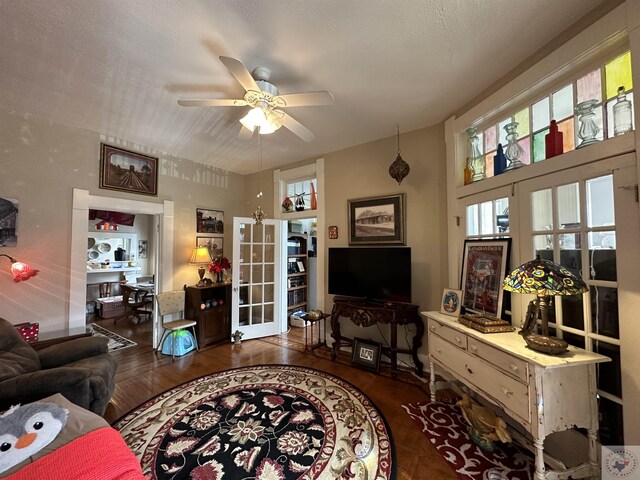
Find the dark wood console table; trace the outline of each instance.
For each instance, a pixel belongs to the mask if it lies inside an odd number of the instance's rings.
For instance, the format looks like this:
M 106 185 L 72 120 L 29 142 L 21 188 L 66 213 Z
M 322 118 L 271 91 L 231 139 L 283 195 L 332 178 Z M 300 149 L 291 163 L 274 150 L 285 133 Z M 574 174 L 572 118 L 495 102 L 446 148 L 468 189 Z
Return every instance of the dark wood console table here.
M 393 379 L 397 377 L 397 353 L 411 353 L 414 362 L 416 375 L 423 377 L 423 364 L 418 357 L 418 350 L 421 345 L 424 332 L 424 326 L 416 305 L 400 303 L 371 301 L 351 298 L 335 297 L 331 317 L 332 336 L 335 340 L 332 352 L 332 361 L 335 359 L 341 347 L 352 345 L 353 339 L 341 336 L 340 317 L 348 317 L 353 324 L 364 327 L 375 325 L 376 323 L 389 324 L 391 328 L 391 346 L 382 346 L 382 353 L 390 359 Z M 415 324 L 417 333 L 413 336 L 412 349 L 398 349 L 397 344 L 397 325 L 406 325 Z

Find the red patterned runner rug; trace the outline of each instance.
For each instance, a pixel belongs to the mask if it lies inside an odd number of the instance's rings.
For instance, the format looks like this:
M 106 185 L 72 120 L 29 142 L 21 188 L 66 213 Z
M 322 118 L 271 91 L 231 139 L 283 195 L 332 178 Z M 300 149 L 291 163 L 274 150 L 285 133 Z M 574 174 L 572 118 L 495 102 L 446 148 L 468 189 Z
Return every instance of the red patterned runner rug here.
M 143 473 L 153 479 L 259 479 L 263 480 L 306 479 L 356 479 L 383 480 L 396 478 L 391 435 L 384 419 L 375 406 L 362 392 L 346 381 L 321 371 L 296 366 L 266 365 L 234 369 L 209 375 L 173 388 L 133 410 L 114 425 L 141 462 Z
M 459 407 L 450 404 L 438 402 L 434 403 L 421 402 L 402 406 L 445 460 L 450 463 L 461 480 L 530 480 L 533 476 L 534 466 L 532 457 L 527 451 L 520 449 L 516 444 L 504 444 L 496 441 L 496 450 L 492 453 L 481 450 L 468 436 L 465 422 Z

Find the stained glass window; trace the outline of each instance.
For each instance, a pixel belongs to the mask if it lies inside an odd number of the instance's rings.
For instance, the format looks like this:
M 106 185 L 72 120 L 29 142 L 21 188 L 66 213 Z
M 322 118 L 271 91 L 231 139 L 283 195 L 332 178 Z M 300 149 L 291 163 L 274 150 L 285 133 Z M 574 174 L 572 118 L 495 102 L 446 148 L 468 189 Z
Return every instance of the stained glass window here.
M 626 52 L 605 65 L 606 97 L 608 99 L 615 97 L 619 86 L 623 86 L 627 92 L 633 88 L 631 66 L 631 59 L 630 52 Z
M 549 97 L 545 97 L 545 98 L 536 103 L 532 105 L 533 127 L 533 132 L 537 131 L 543 128 L 547 128 L 550 124 L 549 103 Z
M 546 129 L 533 135 L 533 161 L 536 162 L 542 161 L 546 158 L 545 136 L 550 130 Z
M 577 104 L 589 100 L 596 100 L 593 119 L 598 129 L 595 140 L 600 141 L 614 136 L 613 108 L 617 101 L 617 91 L 619 86 L 624 86 L 627 99 L 633 108 L 633 97 L 631 75 L 631 64 L 630 51 L 616 57 L 605 64 L 597 67 L 572 82 L 518 111 L 511 116 L 483 128 L 478 134 L 479 144 L 482 148 L 485 161 L 487 178 L 493 176 L 493 161 L 498 144 L 507 145 L 506 125 L 512 122 L 517 122 L 518 143 L 525 151 L 519 160 L 525 165 L 546 160 L 545 136 L 549 131 L 549 126 L 552 119 L 557 121 L 559 131 L 563 133 L 563 153 L 569 152 L 579 147 L 584 139 L 589 140 L 584 132 L 581 139 L 581 128 L 585 132 L 583 123 L 575 108 Z M 633 111 L 632 113 L 632 129 L 635 129 Z M 594 143 L 592 139 L 583 146 Z M 626 129 L 620 128 L 619 135 Z
M 573 98 L 573 85 L 571 84 L 552 94 L 552 118 L 559 121 L 573 115 L 574 111 Z
M 596 99 L 599 104 L 602 100 L 601 69 L 599 68 L 577 80 L 576 84 L 577 94 L 577 103 L 592 99 Z

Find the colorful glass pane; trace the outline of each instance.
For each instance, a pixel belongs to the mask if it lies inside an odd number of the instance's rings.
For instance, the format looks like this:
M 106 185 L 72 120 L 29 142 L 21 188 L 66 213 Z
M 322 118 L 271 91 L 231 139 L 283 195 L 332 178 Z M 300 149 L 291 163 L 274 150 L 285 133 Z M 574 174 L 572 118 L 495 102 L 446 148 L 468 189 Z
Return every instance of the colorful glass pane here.
M 626 91 L 633 89 L 631 67 L 631 59 L 630 52 L 626 52 L 626 53 L 614 59 L 605 65 L 605 75 L 606 99 L 609 99 L 617 95 L 618 86 L 624 86 Z
M 574 111 L 573 98 L 573 83 L 552 94 L 552 112 L 553 110 L 552 118 L 559 121 L 573 115 Z
M 601 69 L 599 68 L 577 80 L 576 90 L 577 88 L 577 101 L 578 103 L 595 98 L 599 104 L 602 100 Z
M 533 161 L 538 162 L 544 160 L 546 157 L 545 139 L 545 135 L 549 133 L 549 129 L 547 129 L 533 135 Z
M 550 123 L 550 119 L 549 108 L 550 104 L 549 97 L 545 97 L 545 98 L 536 103 L 532 107 L 532 115 L 533 119 L 532 124 L 532 131 L 536 132 L 537 131 L 548 127 Z
M 523 154 L 519 159 L 523 164 L 528 165 L 531 163 L 531 141 L 530 137 L 526 137 L 519 140 L 518 143 L 523 149 Z
M 528 135 L 530 131 L 530 126 L 529 109 L 528 107 L 515 114 L 514 119 L 519 124 L 517 130 L 519 138 L 521 138 Z
M 485 130 L 484 135 L 485 148 L 484 151 L 487 152 L 491 152 L 497 148 L 496 135 L 496 127 L 495 125 Z
M 505 126 L 512 122 L 511 118 L 509 118 L 499 122 L 498 127 L 498 143 L 501 143 L 504 147 L 507 143 Z
M 563 152 L 565 153 L 570 151 L 575 150 L 575 119 L 572 117 L 558 124 L 558 130 L 563 133 Z
M 614 129 L 615 127 L 613 119 L 613 107 L 617 101 L 617 98 L 613 98 L 613 99 L 607 102 L 606 105 L 607 113 L 606 118 L 607 128 L 606 137 L 610 138 L 614 137 Z M 626 95 L 626 99 L 630 101 L 632 108 L 632 112 L 633 112 L 635 105 L 633 99 L 633 92 L 627 92 Z M 632 113 L 631 119 L 632 119 L 632 129 L 635 130 L 635 115 Z
M 491 152 L 485 156 L 485 163 L 486 167 L 485 172 L 485 176 L 488 178 L 494 176 L 494 158 L 495 152 Z

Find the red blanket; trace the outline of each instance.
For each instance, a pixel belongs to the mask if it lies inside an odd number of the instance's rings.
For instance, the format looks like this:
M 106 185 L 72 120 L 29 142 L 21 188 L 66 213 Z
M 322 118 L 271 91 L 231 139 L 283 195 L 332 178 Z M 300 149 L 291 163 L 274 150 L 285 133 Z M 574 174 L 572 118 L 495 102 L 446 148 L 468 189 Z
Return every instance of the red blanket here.
M 58 480 L 62 479 L 71 480 L 138 480 L 147 478 L 142 475 L 140 464 L 136 457 L 129 449 L 118 431 L 109 427 L 105 427 L 90 432 L 66 444 L 49 454 L 24 467 L 4 480 Z

